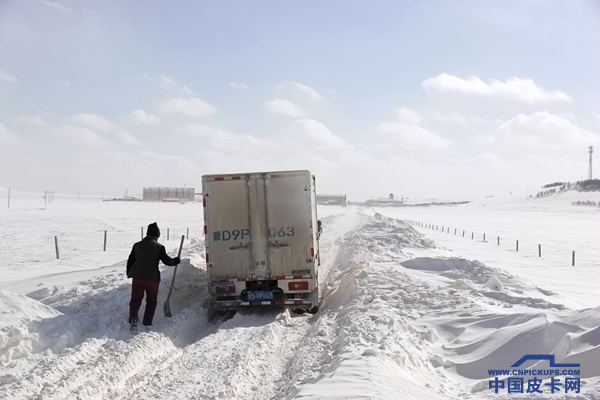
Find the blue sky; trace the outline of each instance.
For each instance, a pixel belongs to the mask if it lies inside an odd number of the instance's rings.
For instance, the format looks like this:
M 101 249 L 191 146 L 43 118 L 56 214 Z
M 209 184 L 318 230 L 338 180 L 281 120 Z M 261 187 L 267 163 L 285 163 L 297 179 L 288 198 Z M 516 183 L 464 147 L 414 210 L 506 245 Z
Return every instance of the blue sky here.
M 24 190 L 96 193 L 140 192 L 143 186 L 198 186 L 203 173 L 290 169 L 309 169 L 317 175 L 322 192 L 348 194 L 352 200 L 384 196 L 391 192 L 410 197 L 464 198 L 531 190 L 549 182 L 578 180 L 587 176 L 587 145 L 599 145 L 600 109 L 600 5 L 594 1 L 510 1 L 504 2 L 448 1 L 251 1 L 26 1 L 6 0 L 0 3 L 0 186 Z

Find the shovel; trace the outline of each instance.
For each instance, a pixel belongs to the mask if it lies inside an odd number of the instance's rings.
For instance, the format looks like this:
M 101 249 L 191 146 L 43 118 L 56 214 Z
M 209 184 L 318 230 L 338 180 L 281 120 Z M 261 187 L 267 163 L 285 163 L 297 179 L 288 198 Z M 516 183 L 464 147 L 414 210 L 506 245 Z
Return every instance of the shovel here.
M 164 304 L 164 311 L 165 317 L 171 317 L 172 315 L 170 307 L 170 297 L 172 293 L 174 286 L 175 279 L 178 265 L 175 265 L 172 280 L 168 294 L 167 299 Z M 181 255 L 183 244 L 185 239 L 185 235 L 182 235 L 177 258 L 178 257 L 182 256 Z

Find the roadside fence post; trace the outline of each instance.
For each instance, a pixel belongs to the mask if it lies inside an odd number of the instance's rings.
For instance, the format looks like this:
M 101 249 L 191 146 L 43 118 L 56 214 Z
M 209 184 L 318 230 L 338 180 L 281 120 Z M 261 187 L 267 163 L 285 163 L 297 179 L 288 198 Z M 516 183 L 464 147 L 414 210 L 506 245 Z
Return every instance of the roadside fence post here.
M 538 250 L 539 256 L 540 258 L 542 253 L 541 252 L 541 244 L 538 244 Z
M 519 242 L 520 241 L 516 240 L 516 250 L 518 253 L 519 249 Z
M 107 237 L 107 230 L 105 230 L 104 233 L 104 244 L 103 249 L 104 253 L 106 251 Z
M 573 251 L 572 254 L 572 266 L 575 266 L 575 251 Z
M 59 259 L 59 254 L 58 243 L 57 236 L 54 236 L 55 245 L 56 259 Z

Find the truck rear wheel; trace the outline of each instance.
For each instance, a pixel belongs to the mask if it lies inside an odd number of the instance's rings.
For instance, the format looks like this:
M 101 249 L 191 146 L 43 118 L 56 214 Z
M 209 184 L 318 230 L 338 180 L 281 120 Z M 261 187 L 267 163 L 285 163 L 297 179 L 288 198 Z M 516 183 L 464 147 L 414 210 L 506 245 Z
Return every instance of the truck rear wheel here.
M 228 312 L 228 310 L 224 308 L 220 308 L 216 310 L 216 314 L 221 317 L 225 316 Z

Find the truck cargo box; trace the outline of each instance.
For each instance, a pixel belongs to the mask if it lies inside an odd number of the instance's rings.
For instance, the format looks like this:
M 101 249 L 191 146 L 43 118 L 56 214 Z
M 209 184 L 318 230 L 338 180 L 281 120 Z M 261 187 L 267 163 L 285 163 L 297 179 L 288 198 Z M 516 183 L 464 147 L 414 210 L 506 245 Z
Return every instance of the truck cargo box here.
M 208 175 L 202 176 L 204 215 L 204 225 L 207 271 L 211 283 L 210 290 L 218 310 L 235 309 L 253 306 L 291 307 L 298 312 L 307 311 L 315 313 L 318 309 L 318 279 L 320 222 L 318 222 L 315 198 L 315 179 L 308 170 Z

